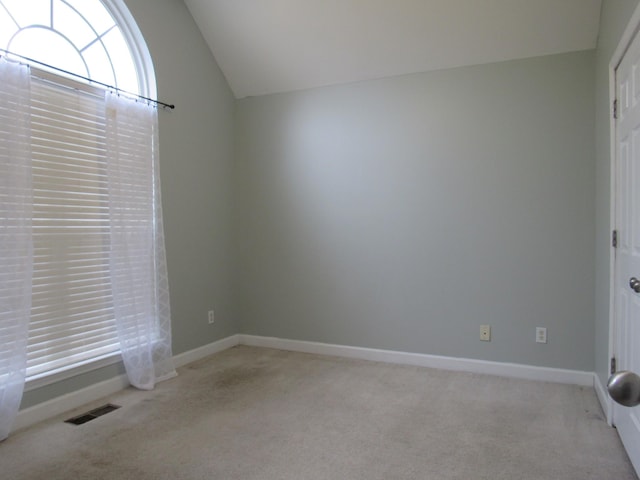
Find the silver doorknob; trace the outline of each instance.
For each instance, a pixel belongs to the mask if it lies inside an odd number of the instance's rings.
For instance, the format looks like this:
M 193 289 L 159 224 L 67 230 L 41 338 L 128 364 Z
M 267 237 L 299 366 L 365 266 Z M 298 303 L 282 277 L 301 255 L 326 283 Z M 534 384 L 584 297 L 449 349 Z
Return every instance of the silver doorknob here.
M 634 407 L 640 404 L 640 376 L 630 371 L 618 371 L 609 378 L 607 385 L 607 389 L 612 399 L 623 406 L 630 407 Z
M 629 287 L 637 293 L 640 293 L 640 282 L 636 277 L 632 277 L 629 282 Z

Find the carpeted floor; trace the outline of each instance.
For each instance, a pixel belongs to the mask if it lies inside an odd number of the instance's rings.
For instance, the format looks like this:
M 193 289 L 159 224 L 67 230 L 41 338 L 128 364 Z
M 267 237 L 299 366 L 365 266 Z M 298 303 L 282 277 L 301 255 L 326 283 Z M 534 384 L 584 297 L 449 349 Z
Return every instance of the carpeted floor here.
M 179 369 L 179 376 L 161 384 L 152 393 L 129 390 L 17 433 L 0 445 L 0 478 L 13 480 L 150 479 L 298 480 L 487 479 L 621 480 L 637 479 L 613 428 L 607 427 L 593 390 L 588 388 L 420 368 L 239 346 Z M 108 402 L 120 404 L 120 409 L 77 427 L 61 420 Z

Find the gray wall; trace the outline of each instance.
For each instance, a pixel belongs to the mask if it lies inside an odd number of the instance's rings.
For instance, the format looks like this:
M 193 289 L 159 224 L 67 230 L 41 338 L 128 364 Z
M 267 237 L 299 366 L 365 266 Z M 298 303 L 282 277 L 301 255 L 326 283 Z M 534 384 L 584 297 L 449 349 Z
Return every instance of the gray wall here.
M 638 0 L 604 0 L 598 51 L 522 60 L 237 101 L 235 133 L 237 166 L 233 172 L 234 100 L 223 77 L 181 0 L 125 0 L 143 33 L 154 60 L 160 98 L 177 104 L 177 110 L 159 114 L 163 200 L 176 354 L 238 332 L 418 352 L 597 371 L 603 382 L 607 377 L 609 200 L 608 61 Z M 26 393 L 23 408 L 122 373 L 120 364 Z M 540 346 L 533 342 L 535 325 L 549 328 L 549 344 Z M 492 324 L 493 342 L 478 341 L 478 325 Z M 216 309 L 216 324 L 206 324 L 206 310 Z M 589 287 L 595 283 L 595 310 Z M 593 140 L 595 91 L 595 145 Z
M 165 232 L 172 312 L 174 354 L 184 352 L 238 332 L 232 313 L 230 285 L 231 257 L 231 183 L 233 155 L 233 130 L 234 100 L 225 80 L 182 0 L 125 0 L 145 39 L 153 59 L 160 99 L 177 105 L 175 112 L 160 111 L 160 158 Z M 123 371 L 121 364 L 25 393 L 22 404 L 23 408 L 117 375 Z M 215 307 L 216 321 L 212 326 L 207 323 L 207 310 Z
M 590 51 L 428 73 L 312 90 L 239 100 L 236 121 L 236 303 L 243 333 L 386 349 L 592 371 L 594 367 L 594 57 Z M 490 343 L 479 341 L 479 324 L 491 324 L 493 337 Z M 549 344 L 535 342 L 535 326 L 548 327 Z
M 159 97 L 176 104 L 175 111 L 160 114 L 160 150 L 163 205 L 172 312 L 174 353 L 183 352 L 238 332 L 233 319 L 230 288 L 231 256 L 231 181 L 233 162 L 233 119 L 235 107 L 233 95 L 190 14 L 181 0 L 125 0 L 143 34 L 154 62 Z M 213 307 L 216 313 L 216 322 L 212 326 L 207 323 L 207 311 Z
M 595 304 L 595 354 L 596 364 L 595 369 L 602 383 L 605 384 L 609 373 L 609 313 L 610 219 L 610 117 L 611 107 L 609 101 L 609 64 L 623 32 L 634 10 L 638 4 L 638 0 L 604 0 L 601 13 L 599 36 L 595 59 L 596 119 L 595 145 L 596 157 L 596 277 Z

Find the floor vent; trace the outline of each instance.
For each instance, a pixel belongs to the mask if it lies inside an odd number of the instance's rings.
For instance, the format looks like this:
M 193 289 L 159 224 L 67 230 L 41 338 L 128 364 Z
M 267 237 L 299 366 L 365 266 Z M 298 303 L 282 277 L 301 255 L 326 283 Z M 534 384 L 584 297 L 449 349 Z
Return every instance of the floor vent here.
M 94 409 L 90 411 L 66 420 L 65 419 L 65 423 L 70 423 L 76 425 L 80 425 L 120 408 L 120 406 L 111 404 L 107 404 L 100 407 Z

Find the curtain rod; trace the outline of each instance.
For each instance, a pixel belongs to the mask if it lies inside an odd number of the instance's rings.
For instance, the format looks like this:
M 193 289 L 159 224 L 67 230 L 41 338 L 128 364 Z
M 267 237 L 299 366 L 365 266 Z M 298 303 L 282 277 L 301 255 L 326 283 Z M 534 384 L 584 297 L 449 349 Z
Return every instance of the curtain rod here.
M 126 91 L 117 87 L 77 74 L 45 63 L 19 54 L 14 53 L 4 49 L 0 48 L 0 52 L 3 52 L 8 55 L 18 57 L 30 63 L 34 63 L 47 68 L 96 84 L 115 91 L 116 93 L 120 92 L 124 94 L 151 102 L 164 108 L 175 109 L 175 105 L 166 103 L 161 101 L 143 96 L 142 95 Z

